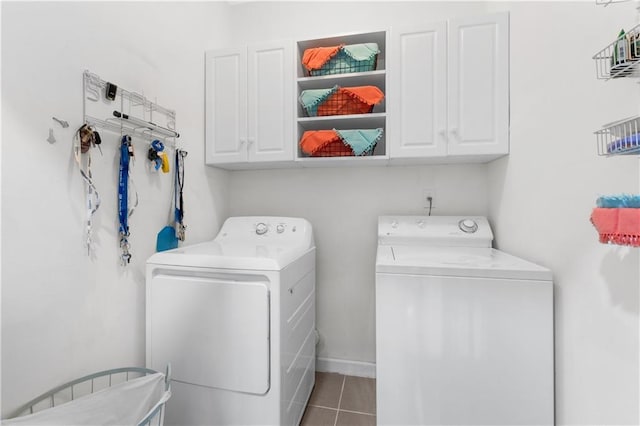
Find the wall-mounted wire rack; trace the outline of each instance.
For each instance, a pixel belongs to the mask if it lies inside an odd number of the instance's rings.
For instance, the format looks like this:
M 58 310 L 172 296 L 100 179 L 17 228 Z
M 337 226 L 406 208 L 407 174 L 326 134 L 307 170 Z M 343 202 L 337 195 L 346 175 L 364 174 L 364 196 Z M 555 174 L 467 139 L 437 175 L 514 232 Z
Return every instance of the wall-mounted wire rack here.
M 597 78 L 607 80 L 614 78 L 627 77 L 640 77 L 640 25 L 637 25 L 593 56 L 596 64 L 596 70 Z
M 85 69 L 83 76 L 83 119 L 85 123 L 95 127 L 123 134 L 149 141 L 156 139 L 172 139 L 174 145 L 179 134 L 175 129 L 176 114 L 174 110 L 169 109 L 148 100 L 144 95 L 124 89 L 118 86 L 113 99 L 108 99 L 106 95 L 107 87 L 110 83 L 102 79 L 97 75 Z
M 598 155 L 605 156 L 617 155 L 640 154 L 640 116 L 636 116 L 606 124 L 599 130 L 595 132 L 597 140 Z

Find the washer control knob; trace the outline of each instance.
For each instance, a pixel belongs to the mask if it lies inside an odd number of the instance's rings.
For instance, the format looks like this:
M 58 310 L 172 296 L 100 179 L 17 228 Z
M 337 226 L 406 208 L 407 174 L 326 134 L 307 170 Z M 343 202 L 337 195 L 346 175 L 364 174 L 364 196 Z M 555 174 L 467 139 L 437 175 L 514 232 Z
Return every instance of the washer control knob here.
M 470 219 L 464 219 L 459 221 L 458 226 L 459 224 L 459 229 L 466 233 L 474 233 L 477 231 L 478 227 L 477 223 L 474 220 Z
M 417 220 L 416 223 L 419 228 L 424 228 L 426 224 L 424 220 L 420 219 L 421 220 Z
M 393 221 L 392 219 L 391 226 L 393 229 L 397 229 L 399 225 L 398 221 L 394 219 Z
M 278 224 L 276 228 L 277 233 L 280 234 L 284 232 L 285 230 L 285 226 L 282 224 Z
M 256 229 L 255 231 L 257 235 L 263 235 L 267 232 L 268 228 L 266 224 L 261 222 L 256 225 Z

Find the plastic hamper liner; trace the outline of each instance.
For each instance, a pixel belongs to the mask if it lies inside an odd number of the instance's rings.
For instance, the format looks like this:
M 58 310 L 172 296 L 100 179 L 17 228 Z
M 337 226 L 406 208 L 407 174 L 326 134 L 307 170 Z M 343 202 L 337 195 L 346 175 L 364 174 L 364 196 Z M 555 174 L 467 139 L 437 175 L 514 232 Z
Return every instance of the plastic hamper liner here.
M 10 419 L 2 420 L 2 425 L 56 426 L 83 425 L 138 425 L 144 420 L 148 413 L 166 402 L 171 393 L 165 389 L 165 376 L 161 372 L 142 377 L 133 379 L 78 398 L 66 403 L 31 414 Z

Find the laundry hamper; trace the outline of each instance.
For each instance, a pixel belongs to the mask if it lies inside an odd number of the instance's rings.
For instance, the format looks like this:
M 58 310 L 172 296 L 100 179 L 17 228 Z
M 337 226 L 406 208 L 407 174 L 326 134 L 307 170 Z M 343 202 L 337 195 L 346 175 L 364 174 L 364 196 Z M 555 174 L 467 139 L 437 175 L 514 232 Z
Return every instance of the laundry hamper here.
M 338 74 L 375 71 L 377 63 L 377 56 L 379 51 L 377 43 L 360 43 L 362 44 L 342 45 L 312 48 L 306 49 L 303 54 L 302 63 L 310 76 L 320 76 Z
M 164 421 L 164 410 L 166 402 L 171 397 L 170 382 L 170 366 L 167 366 L 166 374 L 150 369 L 137 367 L 118 368 L 95 373 L 72 381 L 52 389 L 22 406 L 8 419 L 2 420 L 2 425 L 11 426 L 37 426 L 102 425 L 161 426 Z

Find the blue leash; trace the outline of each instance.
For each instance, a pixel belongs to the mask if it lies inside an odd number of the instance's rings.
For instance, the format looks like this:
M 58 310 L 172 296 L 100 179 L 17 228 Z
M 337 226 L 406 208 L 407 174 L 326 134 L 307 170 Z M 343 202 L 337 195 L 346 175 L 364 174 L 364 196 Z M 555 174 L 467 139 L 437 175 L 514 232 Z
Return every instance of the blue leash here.
M 132 256 L 129 251 L 130 247 L 128 240 L 130 233 L 128 223 L 128 218 L 129 214 L 128 207 L 129 166 L 133 150 L 131 143 L 131 136 L 125 135 L 121 139 L 120 156 L 119 178 L 118 191 L 118 201 L 120 245 L 122 252 L 122 262 L 124 266 L 129 265 Z

